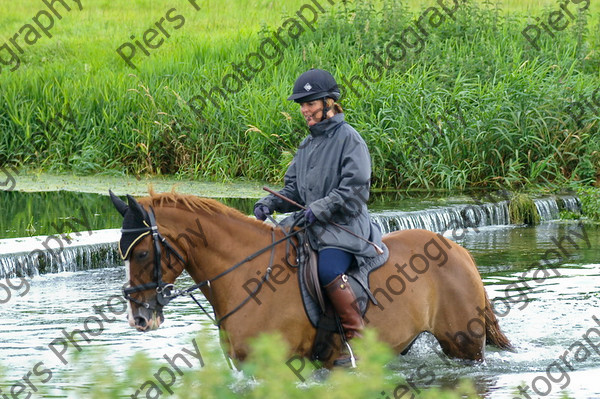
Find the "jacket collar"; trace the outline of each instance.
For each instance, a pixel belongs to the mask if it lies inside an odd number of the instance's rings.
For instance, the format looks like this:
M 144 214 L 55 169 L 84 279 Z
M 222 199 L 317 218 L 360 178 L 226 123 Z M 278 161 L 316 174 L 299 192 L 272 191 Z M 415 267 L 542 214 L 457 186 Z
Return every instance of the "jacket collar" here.
M 338 126 L 344 123 L 345 118 L 343 113 L 339 113 L 334 115 L 334 116 L 309 127 L 310 133 L 313 138 L 316 137 L 327 134 L 328 135 L 332 134 L 336 130 Z

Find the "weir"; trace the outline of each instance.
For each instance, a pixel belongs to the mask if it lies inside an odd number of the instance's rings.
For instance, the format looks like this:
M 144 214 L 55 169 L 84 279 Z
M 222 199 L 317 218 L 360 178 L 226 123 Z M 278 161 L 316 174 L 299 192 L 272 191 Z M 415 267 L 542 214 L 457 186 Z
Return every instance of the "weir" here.
M 101 230 L 87 231 L 79 234 L 74 232 L 68 236 L 63 235 L 41 236 L 0 240 L 0 278 L 23 276 L 35 276 L 40 274 L 64 272 L 71 272 L 106 267 L 110 265 L 117 265 L 122 263 L 117 247 L 117 242 L 120 236 L 120 229 Z
M 496 226 L 511 225 L 508 208 L 509 202 L 505 200 L 494 203 L 468 204 L 406 212 L 392 211 L 371 214 L 372 218 L 381 228 L 384 234 L 392 231 L 419 228 L 441 233 L 450 230 L 473 227 Z M 535 199 L 535 204 L 542 221 L 558 220 L 561 209 L 580 214 L 581 204 L 578 198 L 574 196 L 560 196 Z
M 110 229 L 79 233 L 73 233 L 69 236 L 44 236 L 25 238 L 6 239 L 0 240 L 0 278 L 23 276 L 35 276 L 40 274 L 86 270 L 122 264 L 117 247 L 117 242 L 120 237 L 120 229 Z M 470 227 L 499 226 L 510 225 L 507 200 L 494 203 L 469 204 L 449 206 L 409 212 L 391 211 L 372 213 L 372 217 L 385 233 L 397 230 L 420 228 L 440 233 L 450 230 Z M 534 200 L 542 221 L 555 220 L 559 218 L 559 213 L 562 209 L 580 214 L 581 204 L 576 196 L 544 197 Z

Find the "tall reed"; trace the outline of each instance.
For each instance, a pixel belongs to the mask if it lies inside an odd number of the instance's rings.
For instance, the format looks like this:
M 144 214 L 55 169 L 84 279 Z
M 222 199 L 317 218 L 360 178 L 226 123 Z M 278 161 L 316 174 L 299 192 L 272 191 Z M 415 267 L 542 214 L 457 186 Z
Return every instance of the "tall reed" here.
M 202 15 L 186 14 L 186 24 L 151 55 L 136 58 L 138 70 L 129 69 L 113 50 L 133 32 L 139 35 L 167 11 L 145 0 L 133 4 L 97 3 L 82 11 L 87 23 L 80 25 L 75 14 L 64 16 L 55 38 L 31 48 L 20 70 L 0 73 L 0 162 L 47 170 L 86 173 L 170 174 L 184 178 L 281 180 L 292 153 L 307 132 L 296 105 L 285 100 L 296 77 L 310 67 L 330 69 L 339 80 L 363 75 L 365 66 L 417 18 L 425 11 L 401 1 L 383 0 L 380 4 L 339 2 L 320 16 L 314 32 L 307 28 L 296 41 L 291 41 L 278 65 L 270 62 L 238 91 L 197 113 L 188 105 L 189 99 L 219 84 L 224 76 L 283 24 L 266 2 L 262 5 L 266 23 L 259 31 L 234 26 L 235 14 L 226 13 L 219 28 L 216 9 L 206 9 Z M 539 51 L 532 47 L 520 32 L 534 21 L 529 14 L 513 12 L 495 4 L 464 2 L 453 18 L 430 30 L 420 53 L 410 52 L 400 64 L 384 56 L 385 70 L 375 84 L 345 91 L 342 101 L 349 122 L 362 134 L 370 148 L 373 160 L 373 184 L 381 188 L 459 188 L 497 185 L 515 187 L 531 184 L 563 183 L 572 180 L 592 183 L 600 173 L 599 115 L 588 109 L 579 121 L 569 113 L 569 103 L 589 98 L 599 86 L 600 46 L 596 31 L 600 14 L 584 12 L 562 32 L 541 37 Z M 59 126 L 47 122 L 71 108 L 76 123 Z M 256 19 L 256 14 L 239 0 L 228 0 Z M 285 16 L 294 16 L 302 2 L 290 2 Z M 556 7 L 552 3 L 536 13 L 546 18 Z M 173 7 L 183 8 L 187 1 L 173 1 Z

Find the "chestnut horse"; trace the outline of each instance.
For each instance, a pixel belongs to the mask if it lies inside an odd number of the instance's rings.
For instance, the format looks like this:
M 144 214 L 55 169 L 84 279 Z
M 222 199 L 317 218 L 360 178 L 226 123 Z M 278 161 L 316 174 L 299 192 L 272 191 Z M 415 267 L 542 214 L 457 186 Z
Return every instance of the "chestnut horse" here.
M 124 235 L 134 233 L 140 236 L 126 242 L 127 248 L 119 247 L 126 259 L 130 289 L 124 294 L 130 302 L 130 324 L 141 331 L 158 328 L 164 319 L 162 309 L 173 294 L 173 283 L 185 268 L 212 306 L 222 331 L 222 344 L 233 359 L 244 360 L 248 353 L 248 340 L 264 332 L 280 332 L 295 355 L 310 356 L 316 331 L 307 317 L 302 303 L 295 269 L 282 261 L 286 256 L 285 233 L 279 228 L 253 219 L 215 200 L 174 193 L 157 194 L 151 191 L 150 196 L 136 200 L 129 196 L 128 204 L 110 193 L 114 204 L 124 217 Z M 406 351 L 419 334 L 430 331 L 449 357 L 482 361 L 486 342 L 504 349 L 511 348 L 510 342 L 500 330 L 473 259 L 467 250 L 442 235 L 419 229 L 393 232 L 384 236 L 383 241 L 390 251 L 386 264 L 369 274 L 370 288 L 379 304 L 371 303 L 365 315 L 366 326 L 376 329 L 380 338 L 399 353 Z M 244 262 L 245 258 L 279 240 L 280 243 Z M 137 219 L 140 228 L 129 228 L 125 224 Z M 264 280 L 268 267 L 271 275 Z

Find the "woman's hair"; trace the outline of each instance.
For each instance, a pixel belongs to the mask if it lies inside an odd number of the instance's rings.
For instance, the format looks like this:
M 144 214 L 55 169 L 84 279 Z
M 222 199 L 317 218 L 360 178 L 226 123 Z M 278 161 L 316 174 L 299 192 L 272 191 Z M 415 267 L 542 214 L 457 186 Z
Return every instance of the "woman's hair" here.
M 334 114 L 343 113 L 343 110 L 341 106 L 337 103 L 335 101 L 333 98 L 327 97 L 329 98 L 326 98 L 326 106 L 333 110 Z

